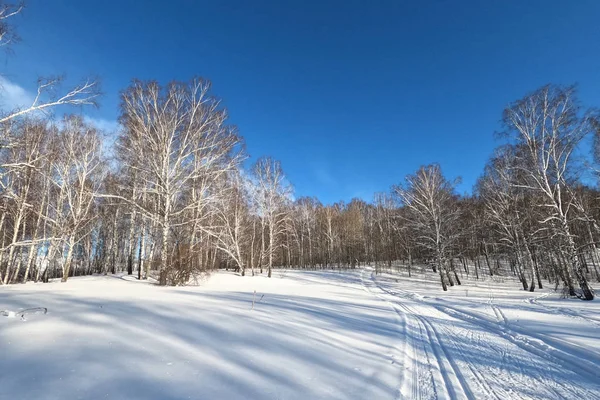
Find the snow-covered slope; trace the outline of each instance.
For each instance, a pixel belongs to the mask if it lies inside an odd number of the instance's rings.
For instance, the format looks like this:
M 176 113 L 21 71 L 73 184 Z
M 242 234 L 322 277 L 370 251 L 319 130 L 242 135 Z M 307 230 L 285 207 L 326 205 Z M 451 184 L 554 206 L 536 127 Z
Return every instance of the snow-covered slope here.
M 49 313 L 25 315 L 25 320 L 0 316 L 0 399 L 381 399 L 412 398 L 529 399 L 600 398 L 600 303 L 561 300 L 545 291 L 534 295 L 518 290 L 514 282 L 466 283 L 445 293 L 440 290 L 433 275 L 432 281 L 396 275 L 374 275 L 371 269 L 353 272 L 275 272 L 273 277 L 241 277 L 227 273 L 217 273 L 199 287 L 165 288 L 123 277 L 92 277 L 71 279 L 68 283 L 32 284 L 0 287 L 0 310 L 14 311 L 34 307 L 47 307 Z

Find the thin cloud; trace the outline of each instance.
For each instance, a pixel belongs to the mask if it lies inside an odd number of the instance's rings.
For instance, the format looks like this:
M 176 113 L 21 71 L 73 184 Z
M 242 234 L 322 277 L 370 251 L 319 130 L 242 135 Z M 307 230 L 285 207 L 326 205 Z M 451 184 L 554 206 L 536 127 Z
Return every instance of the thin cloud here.
M 93 126 L 99 130 L 109 135 L 115 135 L 120 129 L 120 124 L 115 120 L 110 120 L 101 118 L 97 118 L 86 116 L 84 116 L 84 121 L 89 124 Z
M 17 84 L 12 82 L 4 77 L 0 75 L 0 108 L 6 111 L 10 111 L 31 106 L 35 98 L 36 97 L 22 87 Z
M 322 165 L 318 165 L 313 168 L 313 172 L 318 182 L 322 184 L 327 186 L 332 185 L 337 183 L 330 170 L 327 166 Z

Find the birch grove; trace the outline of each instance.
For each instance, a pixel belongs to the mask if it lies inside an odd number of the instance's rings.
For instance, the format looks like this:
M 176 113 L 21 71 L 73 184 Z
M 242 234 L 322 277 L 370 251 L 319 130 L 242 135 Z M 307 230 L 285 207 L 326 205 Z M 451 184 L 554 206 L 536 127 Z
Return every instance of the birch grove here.
M 119 125 L 115 132 L 102 132 L 86 118 L 86 110 L 100 101 L 98 81 L 89 79 L 62 91 L 62 78 L 39 79 L 37 90 L 28 106 L 0 108 L 0 284 L 10 284 L 59 278 L 64 282 L 76 275 L 125 273 L 166 285 L 182 285 L 196 282 L 210 271 L 225 268 L 247 278 L 264 272 L 270 278 L 276 268 L 337 269 L 374 265 L 376 272 L 406 270 L 410 276 L 429 269 L 438 273 L 441 290 L 449 290 L 466 278 L 480 279 L 500 275 L 515 277 L 524 290 L 533 291 L 551 285 L 568 295 L 591 301 L 595 295 L 592 286 L 600 281 L 600 190 L 583 174 L 597 178 L 600 155 L 600 119 L 597 113 L 580 105 L 575 88 L 547 85 L 508 105 L 501 114 L 504 135 L 483 170 L 472 194 L 457 194 L 456 182 L 443 175 L 441 165 L 432 164 L 419 168 L 402 182 L 402 170 L 388 192 L 377 193 L 371 198 L 322 204 L 317 197 L 297 197 L 279 159 L 263 156 L 247 167 L 244 141 L 208 80 L 197 77 L 186 82 L 133 81 L 120 95 Z M 22 9 L 21 5 L 0 5 L 0 46 L 16 44 L 18 38 L 13 21 Z M 584 143 L 593 138 L 597 141 L 591 155 Z M 112 148 L 104 133 L 117 137 Z
M 125 200 L 160 229 L 160 238 L 157 244 L 159 259 L 159 280 L 161 284 L 187 277 L 189 272 L 183 264 L 171 269 L 176 264 L 175 257 L 181 262 L 181 250 L 190 256 L 195 255 L 201 234 L 212 234 L 210 211 L 226 190 L 219 182 L 236 169 L 240 159 L 236 149 L 241 142 L 234 128 L 226 124 L 227 114 L 220 106 L 219 101 L 210 95 L 210 82 L 200 79 L 195 79 L 188 83 L 172 83 L 163 88 L 156 82 L 135 82 L 122 94 L 121 111 L 122 133 L 120 137 L 119 160 L 125 169 L 130 170 L 134 180 L 130 181 L 144 195 Z M 189 263 L 191 257 L 184 260 Z M 189 239 L 182 236 L 188 234 Z

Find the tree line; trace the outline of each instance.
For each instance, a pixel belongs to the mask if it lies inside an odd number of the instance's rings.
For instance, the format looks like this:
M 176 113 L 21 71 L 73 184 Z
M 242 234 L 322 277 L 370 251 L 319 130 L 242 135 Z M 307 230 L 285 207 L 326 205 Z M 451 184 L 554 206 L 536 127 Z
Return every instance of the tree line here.
M 437 164 L 423 166 L 387 192 L 375 194 L 371 203 L 360 199 L 326 205 L 311 197 L 296 198 L 279 161 L 263 156 L 248 170 L 242 166 L 247 157 L 237 128 L 229 123 L 227 110 L 212 91 L 210 81 L 200 78 L 163 85 L 153 81 L 134 81 L 120 95 L 119 127 L 114 146 L 108 150 L 104 134 L 79 114 L 55 118 L 50 111 L 61 105 L 94 106 L 100 94 L 97 82 L 90 79 L 61 94 L 58 78 L 40 79 L 36 97 L 29 107 L 0 111 L 0 283 L 4 284 L 96 273 L 113 273 L 124 270 L 143 279 L 154 276 L 162 286 L 184 284 L 215 268 L 233 268 L 243 276 L 266 272 L 270 278 L 274 267 L 299 268 L 353 268 L 363 264 L 375 264 L 377 268 L 404 268 L 409 275 L 430 268 L 437 273 L 443 290 L 460 283 L 463 276 L 515 275 L 530 292 L 547 284 L 563 287 L 569 295 L 593 300 L 591 281 L 599 281 L 600 197 L 596 187 L 584 184 L 583 176 L 594 174 L 600 146 L 585 154 L 587 139 L 600 137 L 599 114 L 580 106 L 575 88 L 549 84 L 508 105 L 502 114 L 502 145 L 495 150 L 470 196 L 456 193 L 458 181 L 446 178 Z M 19 40 L 10 21 L 22 10 L 21 6 L 0 3 L 0 45 L 7 46 Z

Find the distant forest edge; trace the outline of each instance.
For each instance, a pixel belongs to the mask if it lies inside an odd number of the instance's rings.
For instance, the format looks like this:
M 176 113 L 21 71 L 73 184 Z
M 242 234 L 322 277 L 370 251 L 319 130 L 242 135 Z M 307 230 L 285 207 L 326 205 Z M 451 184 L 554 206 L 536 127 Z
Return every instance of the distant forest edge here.
M 67 90 L 61 89 L 60 78 L 40 79 L 37 95 L 30 107 L 0 110 L 0 284 L 45 280 L 60 275 L 65 282 L 70 276 L 126 270 L 144 280 L 152 274 L 162 286 L 184 284 L 208 271 L 224 267 L 234 268 L 243 276 L 265 271 L 270 278 L 274 266 L 290 268 L 353 268 L 361 264 L 400 265 L 411 273 L 420 273 L 414 262 L 437 271 L 443 290 L 460 282 L 459 274 L 516 275 L 526 291 L 542 287 L 544 282 L 563 287 L 567 294 L 589 300 L 595 297 L 589 282 L 599 281 L 600 197 L 597 188 L 584 185 L 580 176 L 594 174 L 600 161 L 599 145 L 581 159 L 583 139 L 600 137 L 600 118 L 597 111 L 581 107 L 574 87 L 547 85 L 508 105 L 502 115 L 503 141 L 486 165 L 472 195 L 458 195 L 455 190 L 457 181 L 445 178 L 438 164 L 423 166 L 388 192 L 375 194 L 371 204 L 359 199 L 324 206 L 315 197 L 296 198 L 279 161 L 263 156 L 247 171 L 241 166 L 245 156 L 242 136 L 228 121 L 227 111 L 212 93 L 210 82 L 201 78 L 164 85 L 134 80 L 120 95 L 120 124 L 114 149 L 107 153 L 102 132 L 79 114 L 56 119 L 50 112 L 58 106 L 94 106 L 100 97 L 98 82 L 91 79 Z M 7 49 L 19 41 L 12 18 L 21 12 L 22 5 L 0 3 L 0 45 Z

